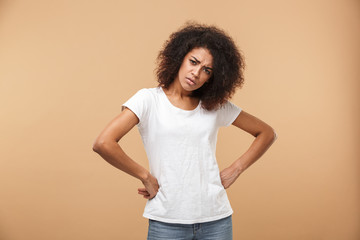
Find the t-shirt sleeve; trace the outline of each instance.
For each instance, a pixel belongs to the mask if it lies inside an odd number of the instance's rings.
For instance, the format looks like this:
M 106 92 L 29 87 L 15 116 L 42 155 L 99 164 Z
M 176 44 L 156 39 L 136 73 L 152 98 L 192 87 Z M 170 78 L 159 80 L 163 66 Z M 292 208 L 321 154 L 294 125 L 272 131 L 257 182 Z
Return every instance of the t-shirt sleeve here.
M 218 125 L 221 127 L 222 126 L 228 126 L 232 124 L 238 116 L 242 110 L 242 109 L 229 101 L 222 105 L 218 111 L 217 118 Z
M 150 104 L 151 98 L 150 93 L 147 89 L 143 88 L 145 89 L 141 89 L 137 92 L 129 99 L 122 105 L 122 107 L 126 107 L 130 109 L 138 118 L 139 119 L 139 123 L 142 123 L 147 117 L 149 113 Z

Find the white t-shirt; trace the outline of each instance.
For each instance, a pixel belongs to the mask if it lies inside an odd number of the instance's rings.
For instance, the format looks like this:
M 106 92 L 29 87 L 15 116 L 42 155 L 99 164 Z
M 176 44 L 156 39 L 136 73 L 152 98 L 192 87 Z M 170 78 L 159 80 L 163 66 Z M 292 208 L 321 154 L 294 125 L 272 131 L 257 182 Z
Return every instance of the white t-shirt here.
M 193 110 L 184 110 L 174 106 L 169 100 L 160 86 L 155 88 L 143 88 L 122 105 L 131 110 L 139 119 L 138 128 L 149 160 L 150 172 L 158 181 L 160 187 L 156 196 L 152 199 L 147 201 L 143 215 L 146 218 L 171 223 L 191 224 L 217 220 L 228 216 L 233 213 L 225 190 L 222 184 L 215 154 L 218 129 L 222 126 L 230 126 L 240 113 L 241 109 L 230 102 L 223 105 L 220 109 L 209 111 L 201 107 L 201 103 Z

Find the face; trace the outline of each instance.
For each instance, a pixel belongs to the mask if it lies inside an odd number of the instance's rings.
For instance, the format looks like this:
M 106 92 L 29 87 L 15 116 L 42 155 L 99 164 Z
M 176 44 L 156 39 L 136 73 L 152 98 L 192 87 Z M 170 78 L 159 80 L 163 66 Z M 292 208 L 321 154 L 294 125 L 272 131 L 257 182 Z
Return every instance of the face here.
M 189 91 L 193 91 L 199 88 L 205 84 L 209 80 L 213 73 L 212 67 L 213 63 L 213 58 L 208 49 L 200 47 L 201 48 L 195 48 L 188 52 L 183 61 L 178 73 L 176 80 L 178 80 L 184 90 Z

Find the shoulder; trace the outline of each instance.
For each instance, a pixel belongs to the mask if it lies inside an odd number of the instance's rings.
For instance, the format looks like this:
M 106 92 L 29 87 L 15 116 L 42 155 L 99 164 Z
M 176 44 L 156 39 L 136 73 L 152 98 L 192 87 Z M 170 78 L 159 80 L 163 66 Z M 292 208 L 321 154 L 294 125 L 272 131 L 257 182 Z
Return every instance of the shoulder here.
M 237 105 L 230 101 L 226 101 L 226 102 L 220 105 L 216 110 L 219 111 L 226 111 L 234 109 L 240 109 Z
M 226 103 L 227 107 L 235 108 L 239 108 L 239 106 L 238 106 L 234 103 L 230 101 L 227 101 Z
M 158 88 L 141 88 L 143 89 L 139 89 L 134 95 L 135 98 L 149 100 L 159 94 L 159 92 Z
M 154 87 L 152 88 L 143 88 L 139 90 L 138 91 L 137 93 L 142 95 L 153 96 L 158 95 L 160 92 L 160 88 L 158 87 Z
M 135 102 L 142 105 L 142 107 L 147 107 L 145 108 L 151 107 L 156 105 L 161 98 L 161 89 L 157 88 L 159 87 L 156 87 L 152 88 L 143 88 L 138 90 L 130 99 L 130 101 Z
M 219 125 L 222 126 L 228 126 L 232 123 L 233 123 L 242 110 L 242 109 L 237 106 L 233 103 L 229 101 L 228 101 L 221 105 L 217 111 L 217 116 Z
M 142 125 L 144 121 L 148 116 L 154 106 L 156 106 L 156 92 L 157 92 L 156 88 L 142 88 L 137 91 L 134 95 L 123 104 L 123 106 L 129 108 L 138 118 L 141 124 Z

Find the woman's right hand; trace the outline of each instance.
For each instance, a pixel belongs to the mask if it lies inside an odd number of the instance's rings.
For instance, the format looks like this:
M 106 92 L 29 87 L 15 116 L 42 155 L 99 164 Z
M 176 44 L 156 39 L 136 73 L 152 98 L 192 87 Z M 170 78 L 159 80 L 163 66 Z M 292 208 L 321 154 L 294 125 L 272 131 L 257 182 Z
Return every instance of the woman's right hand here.
M 156 178 L 150 174 L 149 175 L 143 182 L 145 188 L 138 188 L 138 194 L 143 195 L 143 197 L 147 199 L 151 199 L 155 197 L 158 191 L 159 187 L 159 186 L 158 182 Z

